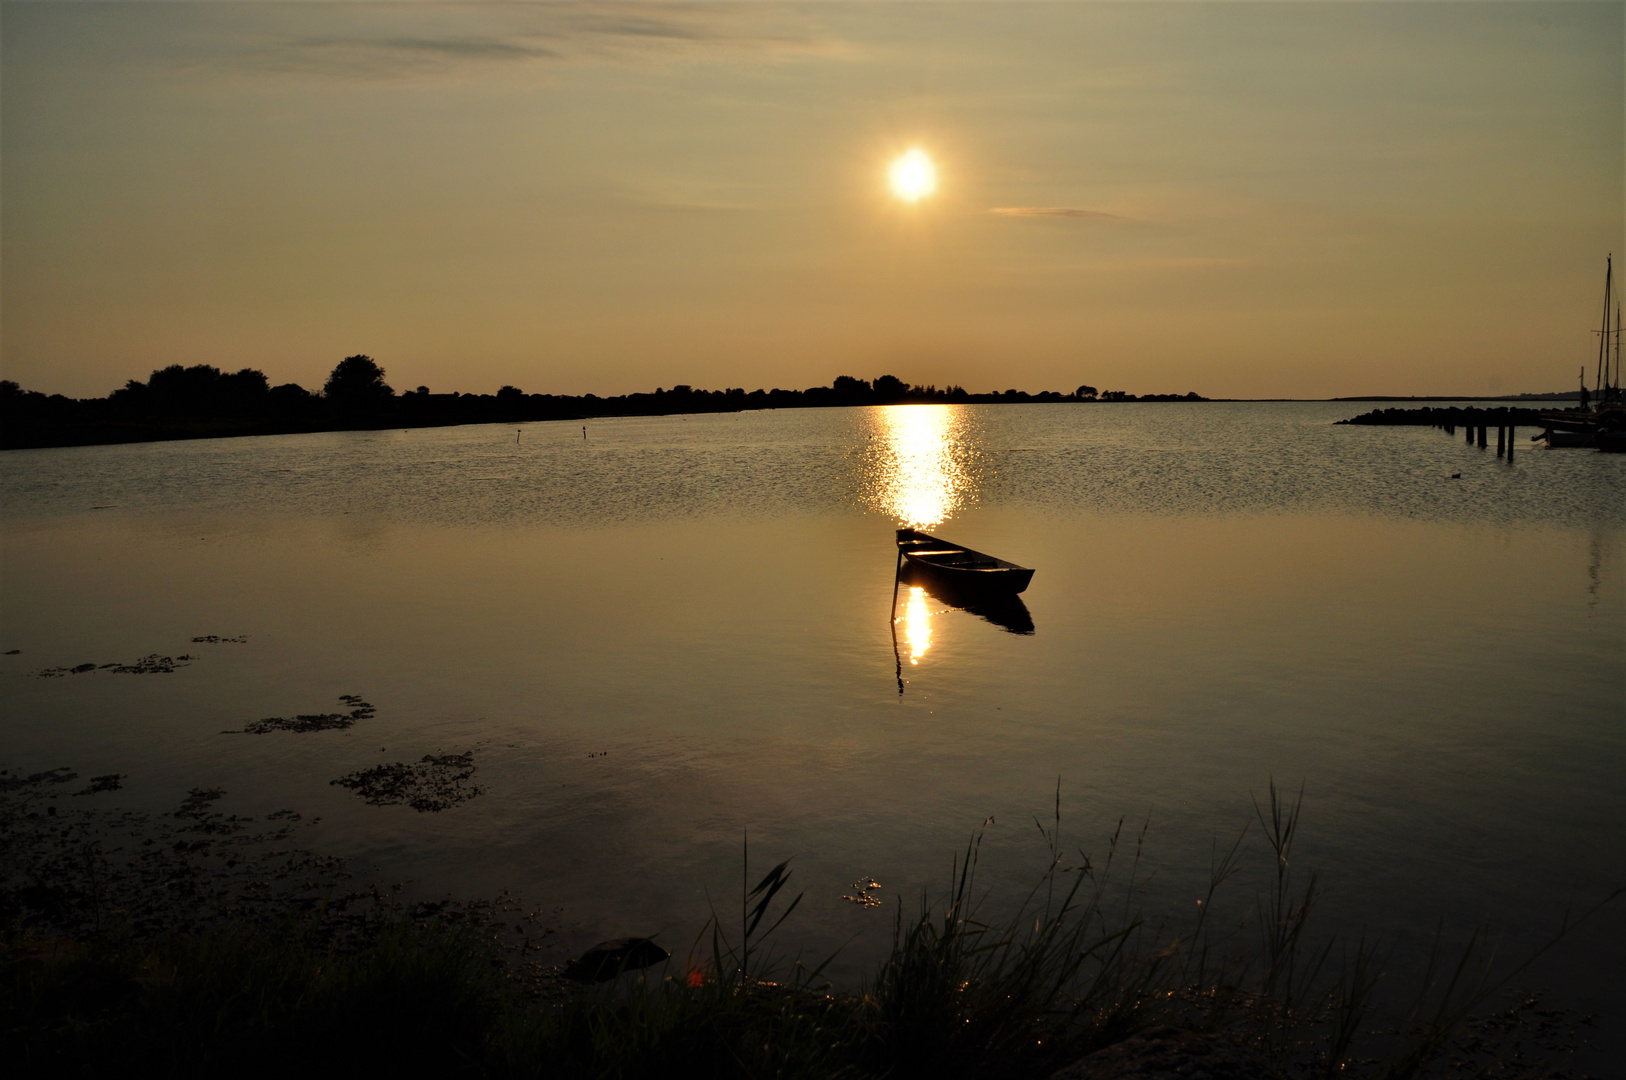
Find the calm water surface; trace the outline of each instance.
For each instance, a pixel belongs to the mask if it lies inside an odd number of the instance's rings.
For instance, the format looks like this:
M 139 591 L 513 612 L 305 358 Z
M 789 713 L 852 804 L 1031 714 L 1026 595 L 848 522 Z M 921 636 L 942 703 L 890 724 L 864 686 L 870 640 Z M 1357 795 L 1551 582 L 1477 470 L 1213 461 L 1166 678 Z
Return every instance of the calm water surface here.
M 1307 791 L 1303 861 L 1325 873 L 1328 928 L 1380 930 L 1405 940 L 1490 919 L 1518 947 L 1557 923 L 1567 905 L 1626 882 L 1626 456 L 1522 448 L 1513 465 L 1434 430 L 1332 427 L 1356 407 L 1324 404 L 883 407 L 616 420 L 563 423 L 277 437 L 0 453 L 0 648 L 22 651 L 0 659 L 0 765 L 127 773 L 125 805 L 168 810 L 194 785 L 225 787 L 227 811 L 254 815 L 289 806 L 324 817 L 312 843 L 425 893 L 516 889 L 559 910 L 561 955 L 603 935 L 661 930 L 679 947 L 737 882 L 742 831 L 761 860 L 792 855 L 806 898 L 792 934 L 811 951 L 860 935 L 844 955 L 851 978 L 887 939 L 895 903 L 945 879 L 951 854 L 988 817 L 985 867 L 994 905 L 1030 882 L 1044 863 L 1033 815 L 1049 815 L 1060 778 L 1065 833 L 1094 853 L 1121 816 L 1151 821 L 1152 904 L 1190 904 L 1216 838 L 1233 835 L 1272 776 Z M 893 581 L 898 523 L 937 527 L 952 539 L 1039 569 L 1023 601 L 1034 632 L 1018 633 Z M 329 781 L 361 767 L 472 749 L 485 794 L 439 815 L 369 805 Z M 1626 917 L 1618 910 L 1554 956 L 1539 975 L 1626 1023 Z M 353 692 L 379 711 L 347 732 L 221 735 L 259 717 L 329 711 Z M 36 677 L 47 666 L 129 661 L 152 652 L 197 656 L 173 675 Z M 883 882 L 878 910 L 840 899 L 864 875 Z M 190 645 L 204 634 L 248 635 L 247 644 Z

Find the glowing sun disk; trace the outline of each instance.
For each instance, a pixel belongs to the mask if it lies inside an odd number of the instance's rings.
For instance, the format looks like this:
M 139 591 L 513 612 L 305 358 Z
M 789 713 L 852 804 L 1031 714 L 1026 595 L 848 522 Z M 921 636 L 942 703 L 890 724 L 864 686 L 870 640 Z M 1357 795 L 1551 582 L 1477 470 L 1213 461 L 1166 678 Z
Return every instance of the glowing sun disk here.
M 906 202 L 916 202 L 934 192 L 936 185 L 936 172 L 934 164 L 925 152 L 917 148 L 908 151 L 893 161 L 888 172 L 890 186 L 895 195 Z

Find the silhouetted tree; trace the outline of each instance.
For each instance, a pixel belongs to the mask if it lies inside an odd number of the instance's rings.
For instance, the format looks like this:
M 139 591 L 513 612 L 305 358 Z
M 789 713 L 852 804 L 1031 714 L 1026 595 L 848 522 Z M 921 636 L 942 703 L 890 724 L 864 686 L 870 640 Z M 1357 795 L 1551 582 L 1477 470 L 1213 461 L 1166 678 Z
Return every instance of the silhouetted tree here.
M 205 414 L 221 374 L 218 368 L 208 365 L 195 365 L 187 368 L 177 364 L 152 372 L 147 383 L 146 405 L 149 410 L 163 414 L 192 416 Z
M 518 388 L 511 385 L 503 385 L 496 394 L 497 411 L 500 417 L 506 420 L 520 419 L 524 410 L 525 394 Z
M 344 359 L 334 368 L 323 389 L 322 394 L 345 411 L 353 412 L 377 410 L 394 397 L 394 392 L 384 381 L 385 371 L 369 356 L 358 354 Z
M 874 380 L 873 391 L 876 400 L 883 403 L 899 401 L 907 394 L 909 389 L 908 385 L 893 375 L 883 375 Z
M 263 372 L 247 368 L 228 374 L 211 365 L 173 365 L 153 371 L 146 383 L 132 379 L 108 397 L 115 411 L 130 417 L 182 419 L 217 419 L 223 417 L 255 417 L 264 415 L 268 406 L 269 385 Z
M 838 376 L 832 383 L 831 390 L 838 401 L 845 404 L 867 403 L 871 398 L 871 388 L 868 382 L 849 376 Z
M 304 418 L 316 411 L 318 407 L 317 399 L 300 385 L 293 383 L 285 383 L 272 388 L 268 394 L 268 409 L 275 415 L 288 419 Z
M 1098 392 L 1097 388 L 1086 384 L 1078 387 L 1075 392 L 1075 396 L 1081 400 L 1094 400 L 1098 397 Z

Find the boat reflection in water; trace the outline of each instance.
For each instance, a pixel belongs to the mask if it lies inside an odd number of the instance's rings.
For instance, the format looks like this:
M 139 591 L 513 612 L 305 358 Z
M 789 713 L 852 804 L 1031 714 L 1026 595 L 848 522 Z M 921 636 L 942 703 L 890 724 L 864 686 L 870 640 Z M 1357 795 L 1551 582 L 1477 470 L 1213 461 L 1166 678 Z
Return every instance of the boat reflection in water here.
M 1013 634 L 1030 635 L 1035 634 L 1035 626 L 1029 611 L 1020 597 L 1013 593 L 985 590 L 962 590 L 905 560 L 898 568 L 899 584 L 909 588 L 912 606 L 914 596 L 919 593 L 923 612 L 926 596 L 979 617 Z M 929 644 L 929 628 L 925 637 Z
M 895 657 L 895 672 L 900 696 L 904 693 L 903 661 L 906 656 L 911 665 L 916 665 L 932 646 L 932 601 L 973 614 L 1013 634 L 1034 635 L 1035 626 L 1029 611 L 1019 596 L 1013 593 L 958 590 L 935 574 L 900 558 L 895 575 L 891 630 Z M 903 611 L 899 612 L 899 596 L 903 598 Z

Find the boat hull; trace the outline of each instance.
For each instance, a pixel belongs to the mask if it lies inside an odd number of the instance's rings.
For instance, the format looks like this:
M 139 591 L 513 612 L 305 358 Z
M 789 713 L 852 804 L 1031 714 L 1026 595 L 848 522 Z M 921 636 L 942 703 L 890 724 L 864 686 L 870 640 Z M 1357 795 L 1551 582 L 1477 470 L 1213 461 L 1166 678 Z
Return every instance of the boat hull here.
M 943 587 L 967 596 L 998 594 L 1014 595 L 1025 591 L 1034 575 L 1034 570 L 913 530 L 899 529 L 897 541 L 903 557 L 914 572 L 929 576 Z

